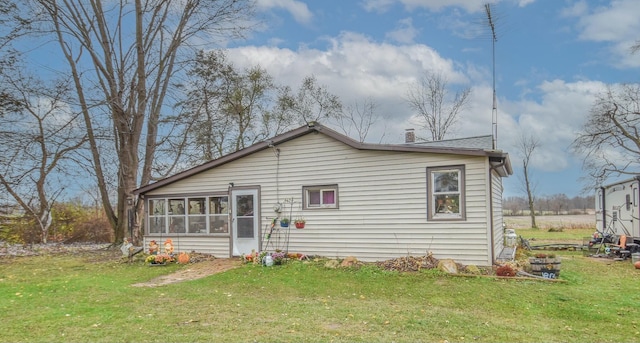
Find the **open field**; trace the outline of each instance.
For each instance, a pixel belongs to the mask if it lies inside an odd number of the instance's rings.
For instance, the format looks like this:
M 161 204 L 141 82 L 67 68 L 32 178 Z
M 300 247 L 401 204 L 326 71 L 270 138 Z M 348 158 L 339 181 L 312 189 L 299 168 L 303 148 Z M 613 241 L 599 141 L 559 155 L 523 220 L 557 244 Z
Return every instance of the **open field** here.
M 505 216 L 504 221 L 507 228 L 515 229 L 517 235 L 529 240 L 532 245 L 559 244 L 567 244 L 582 245 L 596 230 L 596 224 L 595 215 L 571 215 L 549 216 L 536 216 L 537 229 L 532 229 L 531 224 L 530 217 L 526 216 Z
M 566 228 L 589 227 L 595 230 L 596 218 L 594 214 L 586 214 L 584 215 L 554 215 L 536 216 L 536 224 L 540 229 L 559 228 Z M 507 227 L 513 229 L 531 228 L 531 218 L 528 216 L 505 216 L 504 221 Z

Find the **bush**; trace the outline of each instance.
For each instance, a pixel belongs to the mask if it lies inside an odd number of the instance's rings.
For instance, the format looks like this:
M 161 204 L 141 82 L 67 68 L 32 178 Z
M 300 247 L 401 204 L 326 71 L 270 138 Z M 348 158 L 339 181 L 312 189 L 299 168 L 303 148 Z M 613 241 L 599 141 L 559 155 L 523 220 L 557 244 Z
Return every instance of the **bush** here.
M 19 216 L 13 216 L 4 220 L 0 228 L 0 240 L 12 244 L 28 244 L 39 243 L 41 240 L 41 234 L 39 229 L 31 217 L 27 215 L 21 215 Z
M 516 272 L 512 266 L 508 264 L 504 264 L 506 265 L 499 266 L 496 270 L 496 275 L 501 276 L 513 277 L 516 276 Z
M 113 242 L 113 232 L 104 214 L 100 211 L 77 204 L 69 203 L 60 203 L 55 205 L 52 211 L 52 223 L 48 232 L 47 241 L 54 242 L 74 243 L 75 242 L 98 243 Z M 24 215 L 4 216 L 0 226 L 0 240 L 13 244 L 30 244 L 42 242 L 42 234 L 39 227 L 31 215 L 25 213 Z

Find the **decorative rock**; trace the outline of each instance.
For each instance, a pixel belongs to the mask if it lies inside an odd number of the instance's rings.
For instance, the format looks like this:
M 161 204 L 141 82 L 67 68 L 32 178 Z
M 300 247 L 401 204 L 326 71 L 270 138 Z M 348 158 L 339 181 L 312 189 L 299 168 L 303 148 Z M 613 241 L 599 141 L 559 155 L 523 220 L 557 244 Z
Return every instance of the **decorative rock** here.
M 444 259 L 439 261 L 438 265 L 438 269 L 451 274 L 457 274 L 458 272 L 458 268 L 454 260 L 450 259 Z
M 340 265 L 342 267 L 350 267 L 356 265 L 358 262 L 357 258 L 353 256 L 349 256 L 345 258 Z
M 476 275 L 480 275 L 481 273 L 480 269 L 477 266 L 473 265 L 470 265 L 466 266 L 466 272 L 470 274 Z

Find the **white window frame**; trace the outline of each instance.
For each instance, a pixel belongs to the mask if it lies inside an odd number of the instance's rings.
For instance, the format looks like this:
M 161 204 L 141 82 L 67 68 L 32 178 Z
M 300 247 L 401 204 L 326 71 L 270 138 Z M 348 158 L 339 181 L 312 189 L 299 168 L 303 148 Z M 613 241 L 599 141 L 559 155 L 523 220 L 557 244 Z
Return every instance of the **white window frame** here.
M 464 165 L 458 165 L 454 166 L 432 167 L 427 167 L 427 219 L 433 221 L 462 220 L 466 220 L 465 182 L 465 170 Z M 458 173 L 457 184 L 453 189 L 445 190 L 435 188 L 435 178 L 444 173 Z M 447 203 L 437 200 L 443 200 L 450 199 L 451 203 Z
M 229 198 L 227 193 L 212 193 L 208 194 L 158 196 L 151 197 L 147 199 L 147 213 L 146 218 L 149 225 L 145 225 L 145 233 L 150 236 L 159 235 L 190 235 L 194 236 L 201 235 L 216 235 L 229 236 L 229 217 L 228 204 Z M 222 208 L 222 213 L 211 213 L 209 206 L 212 198 L 219 198 L 223 200 L 222 203 L 226 203 L 226 207 Z M 171 221 L 176 219 L 181 220 L 184 224 L 184 229 L 179 232 L 170 232 Z M 150 222 L 158 220 L 162 223 L 161 232 L 150 232 Z M 186 204 L 187 208 L 181 209 L 181 213 L 174 213 L 170 205 L 170 201 L 184 205 Z M 164 213 L 153 213 L 154 209 L 151 206 L 153 202 L 158 202 L 163 201 L 163 209 Z M 189 206 L 191 201 L 199 201 L 204 200 L 204 203 L 198 211 L 192 211 Z M 195 232 L 189 229 L 196 221 L 200 224 L 206 224 Z M 211 227 L 216 218 L 225 223 L 221 227 L 217 228 Z
M 307 186 L 303 186 L 303 204 L 304 209 L 312 210 L 317 209 L 335 209 L 339 208 L 339 198 L 338 187 L 337 183 L 332 185 L 323 185 Z M 323 203 L 324 197 L 325 192 L 334 192 L 334 203 L 327 204 Z M 310 204 L 311 197 L 309 192 L 319 192 L 320 198 L 320 204 Z

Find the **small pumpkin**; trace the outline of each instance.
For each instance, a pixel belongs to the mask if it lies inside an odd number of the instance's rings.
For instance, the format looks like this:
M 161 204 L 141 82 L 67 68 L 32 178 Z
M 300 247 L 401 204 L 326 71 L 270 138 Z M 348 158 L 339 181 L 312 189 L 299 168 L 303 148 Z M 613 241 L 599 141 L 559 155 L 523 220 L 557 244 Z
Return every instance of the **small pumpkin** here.
M 636 269 L 640 269 L 640 261 L 636 261 L 634 264 L 634 266 Z
M 188 264 L 190 260 L 190 256 L 186 253 L 185 252 L 181 252 L 178 256 L 178 263 L 183 264 Z

